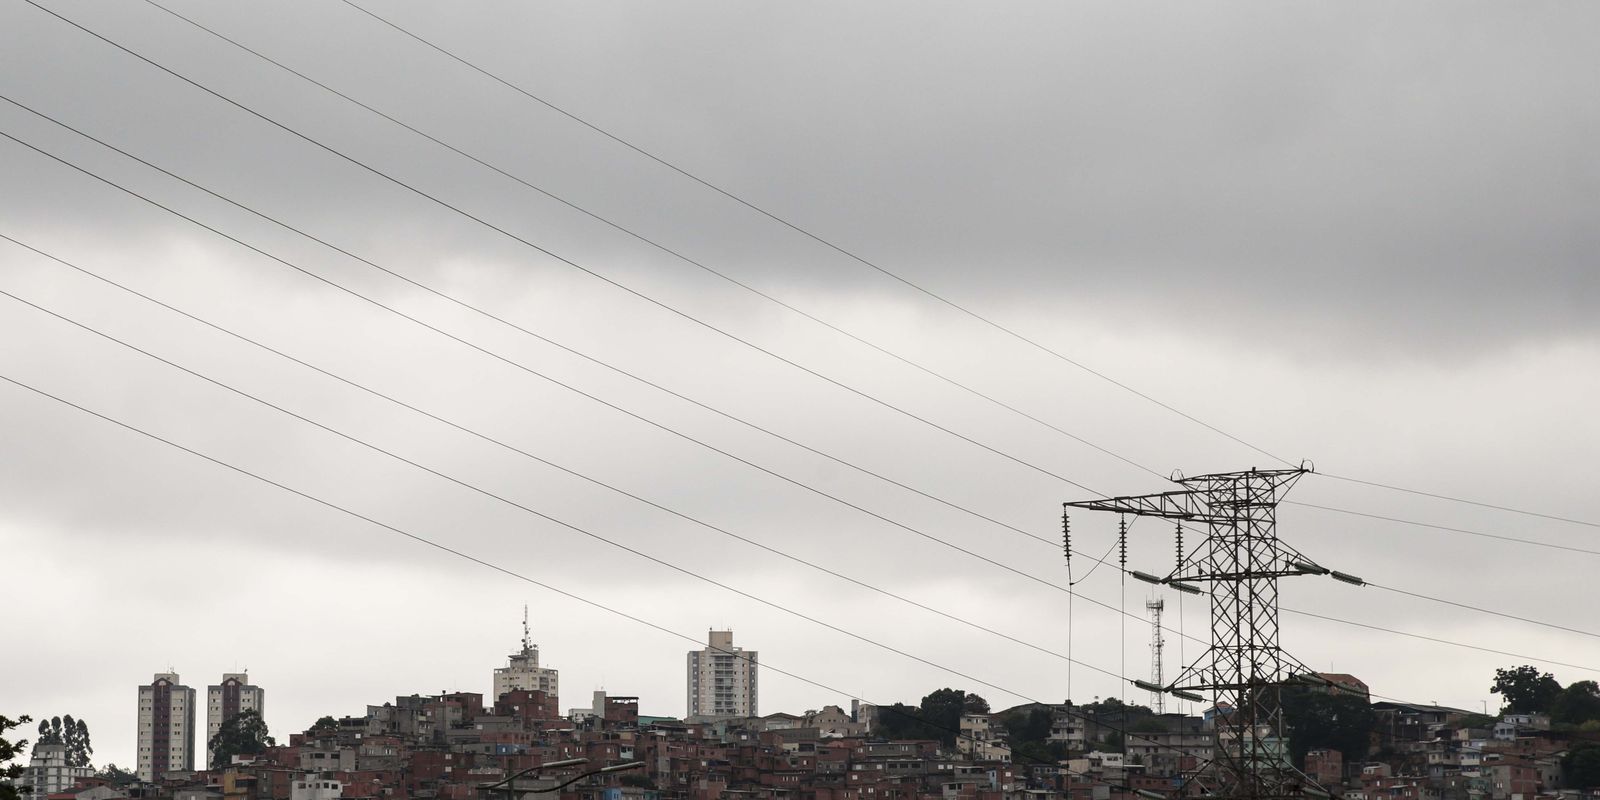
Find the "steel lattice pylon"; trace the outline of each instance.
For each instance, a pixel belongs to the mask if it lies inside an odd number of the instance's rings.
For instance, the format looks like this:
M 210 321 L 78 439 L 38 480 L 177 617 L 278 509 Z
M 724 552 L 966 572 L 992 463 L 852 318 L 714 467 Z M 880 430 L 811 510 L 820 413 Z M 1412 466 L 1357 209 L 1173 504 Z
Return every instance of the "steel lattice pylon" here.
M 1279 643 L 1278 578 L 1329 572 L 1277 539 L 1274 514 L 1280 498 L 1308 469 L 1281 470 L 1251 470 L 1174 479 L 1185 489 L 1170 492 L 1065 503 L 1066 507 L 1173 519 L 1205 524 L 1208 536 L 1164 580 L 1135 572 L 1136 576 L 1194 591 L 1188 584 L 1211 583 L 1211 647 L 1162 689 L 1187 693 L 1212 692 L 1218 704 L 1231 703 L 1234 710 L 1216 716 L 1216 760 L 1195 779 L 1213 796 L 1257 800 L 1304 797 L 1306 789 L 1325 797 L 1308 778 L 1291 766 L 1282 729 L 1279 690 L 1283 683 L 1311 671 L 1283 651 Z

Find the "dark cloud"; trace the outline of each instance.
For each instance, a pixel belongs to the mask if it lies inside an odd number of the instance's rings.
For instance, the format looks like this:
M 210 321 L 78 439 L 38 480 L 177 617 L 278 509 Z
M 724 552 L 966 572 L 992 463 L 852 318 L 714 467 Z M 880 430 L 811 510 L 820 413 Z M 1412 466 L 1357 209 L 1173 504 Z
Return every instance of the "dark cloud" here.
M 1595 446 L 1595 168 L 1592 8 L 1017 5 L 1007 7 L 495 4 L 442 14 L 414 2 L 381 11 L 694 172 L 1272 452 L 1344 473 L 1596 518 L 1586 463 Z M 450 213 L 149 68 L 23 4 L 0 8 L 0 92 L 504 319 L 791 438 L 1045 538 L 1040 543 L 880 482 L 639 384 L 228 207 L 7 106 L 1 129 L 515 362 L 894 520 L 1044 579 L 1065 580 L 1054 545 L 1058 504 L 1092 490 L 1125 493 L 1164 489 L 1158 478 L 807 322 L 281 74 L 145 4 L 49 3 L 50 7 L 461 208 L 836 380 L 1004 452 L 992 453 L 784 365 Z M 647 713 L 677 713 L 683 643 L 272 489 L 6 385 L 0 549 L 27 568 L 0 592 L 6 607 L 58 609 L 17 618 L 6 634 L 41 655 L 3 668 L 0 708 L 88 717 L 109 760 L 128 761 L 132 685 L 171 664 L 194 685 L 247 665 L 272 694 L 268 721 L 282 732 L 409 691 L 482 690 L 529 601 L 547 660 L 565 671 L 569 707 L 599 686 L 644 696 Z M 783 550 L 1058 650 L 1067 644 L 1065 595 L 768 476 L 386 312 L 3 141 L 0 231 L 502 441 Z M 600 214 L 1159 473 L 1272 465 L 1269 460 L 901 287 L 398 36 L 342 4 L 173 7 Z M 902 700 L 961 680 L 811 626 L 354 445 L 0 297 L 1 373 L 452 547 L 690 634 L 729 624 L 771 664 L 874 699 Z M 1065 667 L 707 531 L 377 400 L 0 243 L 0 288 L 523 505 L 1035 698 L 1066 696 Z M 1580 626 L 1563 588 L 1589 575 L 1588 558 L 1290 506 L 1283 534 L 1309 555 L 1382 583 Z M 1289 614 L 1285 639 L 1309 663 L 1359 674 L 1381 693 L 1475 707 L 1504 656 L 1450 649 Z M 1583 664 L 1600 663 L 1591 641 L 1338 585 L 1301 581 L 1285 588 L 1285 606 Z M 1577 528 L 1308 478 L 1299 499 L 1584 547 Z M 1143 674 L 1145 627 L 1079 601 L 1070 617 L 1077 654 L 1099 667 Z M 795 710 L 847 699 L 794 681 L 768 680 L 765 708 Z M 1172 557 L 1164 525 L 1137 525 L 1131 563 L 1157 570 Z M 1109 569 L 1080 586 L 1088 597 L 1141 607 Z M 1116 680 L 1075 669 L 1076 699 L 1126 691 Z M 1079 520 L 1085 550 L 1111 545 L 1111 519 Z M 1197 602 L 1174 618 L 1203 634 Z M 1447 674 L 1413 669 L 1421 661 L 1459 664 Z

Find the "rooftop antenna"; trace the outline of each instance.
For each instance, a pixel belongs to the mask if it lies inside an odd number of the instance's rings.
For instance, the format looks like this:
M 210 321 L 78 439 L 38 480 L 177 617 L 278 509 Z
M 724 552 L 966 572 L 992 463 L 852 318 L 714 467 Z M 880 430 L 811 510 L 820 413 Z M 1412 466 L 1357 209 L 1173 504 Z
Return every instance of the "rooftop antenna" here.
M 524 608 L 523 623 L 522 652 L 525 654 L 531 652 L 533 648 L 529 626 L 528 607 L 525 603 Z

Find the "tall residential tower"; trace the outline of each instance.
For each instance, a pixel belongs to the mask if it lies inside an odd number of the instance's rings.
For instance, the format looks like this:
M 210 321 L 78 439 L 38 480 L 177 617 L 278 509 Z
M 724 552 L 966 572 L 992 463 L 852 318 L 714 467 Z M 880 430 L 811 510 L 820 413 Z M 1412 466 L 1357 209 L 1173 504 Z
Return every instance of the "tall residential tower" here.
M 178 673 L 157 673 L 150 684 L 138 688 L 137 774 L 143 781 L 156 782 L 169 772 L 190 771 L 194 769 L 196 696 L 195 689 L 181 685 Z
M 220 684 L 208 686 L 207 723 L 206 741 L 207 747 L 207 763 L 211 766 L 210 743 L 225 722 L 237 716 L 244 711 L 254 711 L 258 714 L 264 714 L 264 689 L 248 684 L 248 675 L 244 673 L 225 673 Z
M 758 715 L 757 652 L 734 647 L 732 631 L 711 630 L 708 647 L 687 653 L 688 674 L 687 678 L 688 718 L 753 717 Z
M 519 690 L 544 692 L 552 698 L 552 707 L 560 707 L 554 702 L 559 695 L 559 670 L 540 667 L 537 646 L 532 643 L 528 623 L 527 608 L 525 605 L 524 612 L 522 645 L 520 652 L 509 656 L 509 666 L 495 669 L 493 679 L 494 700 L 509 692 Z

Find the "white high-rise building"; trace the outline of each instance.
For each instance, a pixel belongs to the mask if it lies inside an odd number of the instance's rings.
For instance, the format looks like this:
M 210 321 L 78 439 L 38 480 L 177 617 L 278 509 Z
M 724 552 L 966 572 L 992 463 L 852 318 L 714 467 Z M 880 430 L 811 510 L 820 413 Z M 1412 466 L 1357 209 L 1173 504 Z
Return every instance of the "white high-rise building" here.
M 509 692 L 519 690 L 532 691 L 536 690 L 545 692 L 553 698 L 559 698 L 559 670 L 540 667 L 537 646 L 532 643 L 528 624 L 527 609 L 525 605 L 524 612 L 522 645 L 520 652 L 509 656 L 509 666 L 494 669 L 493 682 L 494 700 Z
M 211 765 L 210 743 L 225 722 L 248 709 L 264 716 L 264 689 L 250 684 L 246 673 L 224 673 L 220 684 L 207 686 L 207 729 L 205 741 L 207 745 L 207 765 Z
M 758 712 L 757 652 L 733 646 L 733 631 L 709 631 L 709 645 L 705 649 L 688 652 L 688 676 L 687 680 L 688 714 L 689 718 L 754 717 Z
M 31 788 L 21 796 L 27 800 L 44 800 L 48 795 L 62 792 L 73 787 L 78 779 L 92 776 L 95 770 L 90 766 L 70 767 L 66 746 L 59 744 L 38 744 L 33 747 L 30 761 L 17 785 Z
M 150 684 L 139 686 L 137 774 L 143 781 L 156 782 L 170 772 L 190 771 L 194 769 L 195 743 L 196 691 L 181 684 L 177 673 L 157 673 Z

